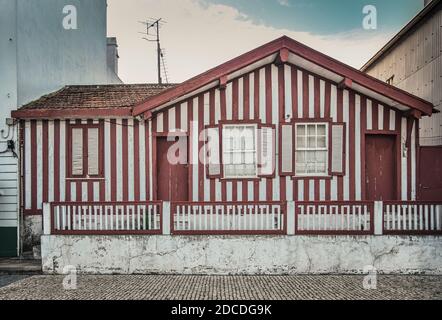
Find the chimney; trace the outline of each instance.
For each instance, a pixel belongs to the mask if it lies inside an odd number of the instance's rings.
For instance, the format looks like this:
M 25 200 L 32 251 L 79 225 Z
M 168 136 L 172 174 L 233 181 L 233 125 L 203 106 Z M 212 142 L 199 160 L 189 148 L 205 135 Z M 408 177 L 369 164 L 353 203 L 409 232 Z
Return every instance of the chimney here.
M 118 50 L 117 39 L 114 37 L 108 37 L 107 40 L 107 65 L 109 69 L 113 71 L 117 76 L 118 74 L 118 58 L 119 58 L 118 54 Z

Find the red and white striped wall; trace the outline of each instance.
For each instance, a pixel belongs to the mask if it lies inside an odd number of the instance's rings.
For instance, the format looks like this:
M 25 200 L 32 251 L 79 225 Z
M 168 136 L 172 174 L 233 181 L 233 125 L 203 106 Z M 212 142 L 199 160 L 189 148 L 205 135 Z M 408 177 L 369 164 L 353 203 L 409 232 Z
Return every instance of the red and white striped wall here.
M 91 121 L 104 124 L 104 179 L 78 180 L 66 179 L 66 123 L 79 120 L 24 120 L 24 201 L 25 213 L 36 214 L 41 212 L 43 202 L 58 201 L 116 201 L 151 200 L 156 198 L 153 182 L 153 133 L 158 132 L 164 133 L 179 130 L 189 132 L 189 157 L 198 159 L 198 153 L 204 142 L 199 140 L 199 134 L 206 125 L 216 124 L 221 120 L 259 120 L 264 123 L 275 124 L 278 131 L 278 124 L 285 119 L 320 118 L 332 118 L 334 122 L 346 122 L 346 172 L 344 176 L 334 176 L 330 179 L 280 177 L 276 160 L 276 177 L 250 181 L 227 181 L 207 178 L 204 163 L 189 165 L 189 201 L 323 200 L 363 200 L 365 196 L 365 132 L 399 132 L 401 139 L 400 175 L 398 180 L 400 200 L 414 200 L 416 195 L 416 122 L 411 133 L 411 148 L 404 150 L 407 133 L 407 120 L 396 111 L 351 90 L 337 88 L 336 84 L 290 65 L 278 66 L 271 64 L 228 82 L 225 89 L 211 89 L 154 114 L 151 119 L 144 121 L 133 119 L 95 119 Z M 276 145 L 276 156 L 280 153 Z

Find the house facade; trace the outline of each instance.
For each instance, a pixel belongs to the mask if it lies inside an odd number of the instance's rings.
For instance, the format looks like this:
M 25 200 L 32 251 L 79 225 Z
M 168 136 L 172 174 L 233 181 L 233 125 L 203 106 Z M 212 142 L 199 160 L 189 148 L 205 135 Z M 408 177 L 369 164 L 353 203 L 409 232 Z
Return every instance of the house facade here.
M 23 205 L 24 214 L 40 218 L 49 214 L 51 222 L 42 222 L 55 234 L 88 235 L 158 233 L 163 232 L 217 234 L 241 232 L 263 234 L 307 231 L 313 220 L 293 221 L 306 212 L 298 212 L 298 206 L 310 204 L 318 214 L 328 213 L 323 224 L 335 222 L 332 233 L 371 234 L 375 229 L 373 201 L 412 201 L 416 198 L 418 130 L 419 118 L 433 114 L 432 104 L 364 74 L 286 37 L 282 37 L 223 64 L 181 84 L 168 87 L 137 87 L 146 96 L 122 93 L 134 90 L 136 86 L 70 87 L 29 104 L 11 114 L 20 121 L 24 160 Z M 434 219 L 440 219 L 437 204 L 431 211 Z M 331 218 L 335 214 L 349 217 L 338 221 Z M 436 231 L 442 228 L 438 221 L 433 224 Z
M 419 199 L 425 200 L 434 199 L 442 199 L 442 142 L 442 95 L 442 8 L 442 1 L 438 0 L 425 1 L 425 7 L 408 23 L 378 52 L 360 69 L 362 71 L 383 81 L 387 81 L 391 84 L 433 103 L 434 107 L 439 112 L 430 117 L 423 117 L 419 124 L 419 137 L 420 173 L 418 189 Z M 422 170 L 425 168 L 433 168 L 430 170 Z

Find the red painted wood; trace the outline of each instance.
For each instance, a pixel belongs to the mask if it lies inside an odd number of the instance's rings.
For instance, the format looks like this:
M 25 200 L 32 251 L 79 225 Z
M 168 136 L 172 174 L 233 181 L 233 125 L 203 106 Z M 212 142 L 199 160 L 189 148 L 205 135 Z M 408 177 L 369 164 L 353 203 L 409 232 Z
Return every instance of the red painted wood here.
M 140 157 L 139 152 L 140 148 L 139 135 L 139 122 L 136 118 L 134 121 L 133 134 L 134 139 L 133 142 L 134 147 L 133 149 L 134 155 L 133 153 L 134 169 L 134 200 L 138 201 L 139 199 L 140 201 L 140 163 L 139 159 Z
M 37 167 L 37 160 L 38 162 L 37 155 L 37 125 L 36 120 L 31 120 L 31 176 L 31 203 L 32 209 L 34 212 L 37 208 L 37 174 L 38 176 Z
M 11 116 L 14 118 L 27 119 L 49 119 L 72 118 L 70 119 L 78 118 L 85 119 L 89 118 L 106 117 L 132 117 L 132 108 L 123 107 L 123 108 L 99 108 L 67 109 L 57 110 L 45 109 L 30 109 L 16 110 L 11 112 Z
M 391 135 L 366 135 L 366 158 L 365 162 L 366 170 L 366 190 L 367 194 L 366 198 L 370 200 L 393 200 L 397 198 L 396 189 L 396 146 L 396 137 Z
M 122 179 L 123 201 L 128 201 L 128 147 L 128 123 L 127 119 L 122 119 L 122 168 L 123 172 Z
M 111 118 L 110 123 L 110 152 L 111 174 L 111 201 L 116 201 L 117 199 L 117 182 L 116 178 L 117 172 L 116 161 L 117 157 L 116 152 L 116 120 Z
M 419 179 L 420 181 L 420 187 L 419 189 L 420 193 L 419 200 L 442 200 L 442 146 L 435 146 L 431 147 L 429 146 L 422 146 L 419 151 L 420 155 L 419 171 L 420 175 Z M 429 167 L 432 170 L 428 170 Z
M 348 132 L 349 138 L 349 168 L 348 172 L 349 176 L 349 199 L 353 200 L 356 198 L 355 189 L 355 183 L 362 183 L 359 181 L 355 181 L 355 140 L 356 136 L 355 127 L 355 120 L 356 122 L 355 115 L 356 117 L 355 110 L 355 96 L 354 92 L 350 91 L 349 96 L 349 124 L 348 128 L 349 128 Z
M 49 182 L 48 180 L 49 178 L 48 174 L 49 170 L 49 161 L 48 132 L 48 121 L 46 120 L 42 122 L 42 141 L 40 142 L 42 145 L 42 163 L 43 169 L 42 176 L 43 184 L 42 197 L 43 203 L 48 202 L 48 198 L 49 188 L 48 186 Z

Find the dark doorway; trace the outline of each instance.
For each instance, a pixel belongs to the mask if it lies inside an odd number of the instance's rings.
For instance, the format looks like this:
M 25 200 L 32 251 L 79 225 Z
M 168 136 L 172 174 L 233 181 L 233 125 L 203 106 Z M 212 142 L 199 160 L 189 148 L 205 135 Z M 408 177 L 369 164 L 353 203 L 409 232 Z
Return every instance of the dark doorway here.
M 420 177 L 419 181 L 420 187 L 420 200 L 442 200 L 442 146 L 436 146 L 432 147 L 428 146 L 420 148 L 420 156 L 419 173 Z
M 396 180 L 397 176 L 396 163 L 396 136 L 392 135 L 367 135 L 365 141 L 366 141 L 365 152 L 366 157 L 365 162 L 366 182 L 366 200 L 396 200 L 397 195 L 396 190 Z
M 187 137 L 180 136 L 182 137 L 177 137 L 185 147 L 180 150 L 176 146 L 177 141 L 168 141 L 168 137 L 157 137 L 156 141 L 157 145 L 156 154 L 157 152 L 157 177 L 157 199 L 167 201 L 188 201 L 188 177 L 187 154 Z M 168 160 L 168 152 L 172 146 L 173 159 L 175 159 L 179 156 L 183 158 L 178 162 Z

